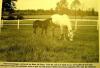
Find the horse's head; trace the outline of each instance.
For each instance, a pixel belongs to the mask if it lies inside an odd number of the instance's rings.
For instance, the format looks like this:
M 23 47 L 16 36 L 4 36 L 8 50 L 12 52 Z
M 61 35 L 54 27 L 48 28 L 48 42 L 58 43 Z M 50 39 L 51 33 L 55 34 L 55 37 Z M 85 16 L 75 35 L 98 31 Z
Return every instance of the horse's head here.
M 70 41 L 73 41 L 73 38 L 75 34 L 75 30 L 72 30 L 68 31 L 68 36 Z

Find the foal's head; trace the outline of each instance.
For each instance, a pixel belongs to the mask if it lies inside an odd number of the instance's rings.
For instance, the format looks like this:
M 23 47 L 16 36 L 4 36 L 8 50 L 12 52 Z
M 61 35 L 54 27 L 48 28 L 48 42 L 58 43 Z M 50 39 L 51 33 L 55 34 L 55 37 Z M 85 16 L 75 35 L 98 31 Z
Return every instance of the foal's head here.
M 44 21 L 49 25 L 47 26 L 50 26 L 52 22 L 52 18 L 48 18 Z

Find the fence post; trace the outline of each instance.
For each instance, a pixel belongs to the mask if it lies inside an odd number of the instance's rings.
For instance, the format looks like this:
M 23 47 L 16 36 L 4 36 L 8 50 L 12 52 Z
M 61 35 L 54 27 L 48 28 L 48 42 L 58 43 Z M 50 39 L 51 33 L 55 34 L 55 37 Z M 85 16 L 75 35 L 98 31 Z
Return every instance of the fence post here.
M 18 21 L 17 29 L 19 29 L 19 18 Z
M 75 30 L 77 30 L 77 20 L 75 18 Z

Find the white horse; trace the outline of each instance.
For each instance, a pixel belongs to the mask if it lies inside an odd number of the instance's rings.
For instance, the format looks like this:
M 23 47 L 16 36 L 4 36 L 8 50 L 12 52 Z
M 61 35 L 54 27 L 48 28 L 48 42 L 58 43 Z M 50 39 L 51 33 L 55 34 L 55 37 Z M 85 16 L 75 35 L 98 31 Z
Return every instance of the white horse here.
M 61 15 L 59 14 L 55 14 L 51 16 L 52 22 L 53 23 L 60 26 L 61 34 L 62 36 L 63 34 L 65 40 L 65 35 L 63 30 L 65 25 L 66 27 L 67 25 L 68 33 L 68 37 L 70 41 L 73 41 L 73 33 L 72 26 L 71 22 L 69 18 L 66 14 Z

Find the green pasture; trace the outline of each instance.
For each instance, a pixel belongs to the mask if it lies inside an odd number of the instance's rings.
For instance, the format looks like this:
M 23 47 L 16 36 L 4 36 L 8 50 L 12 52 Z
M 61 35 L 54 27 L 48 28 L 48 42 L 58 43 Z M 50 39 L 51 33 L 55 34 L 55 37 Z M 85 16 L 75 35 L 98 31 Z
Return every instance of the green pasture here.
M 67 39 L 68 40 L 62 40 L 64 39 L 59 40 L 60 32 L 59 28 L 55 30 L 55 36 L 53 39 L 52 35 L 52 31 L 50 27 L 48 30 L 47 37 L 45 34 L 41 35 L 41 29 L 38 29 L 38 31 L 36 35 L 33 33 L 33 29 L 32 25 L 20 25 L 19 30 L 17 29 L 17 25 L 12 26 L 10 25 L 4 25 L 0 34 L 0 61 L 17 62 L 50 62 L 60 62 L 67 63 L 73 62 L 77 63 L 79 62 L 84 63 L 88 62 L 87 63 L 99 62 L 99 45 L 98 32 L 96 26 L 78 26 L 78 29 L 75 31 L 74 36 L 74 41 L 72 41 L 72 42 Z M 93 22 L 92 21 L 88 22 L 78 22 L 79 25 L 96 25 L 97 22 Z M 33 20 L 26 20 L 24 21 L 20 21 L 20 24 L 32 24 Z M 17 21 L 12 21 L 8 20 L 10 21 L 4 21 L 4 24 L 10 24 L 12 23 L 17 24 Z M 74 30 L 74 25 L 73 27 Z M 74 22 L 72 23 L 74 24 Z

